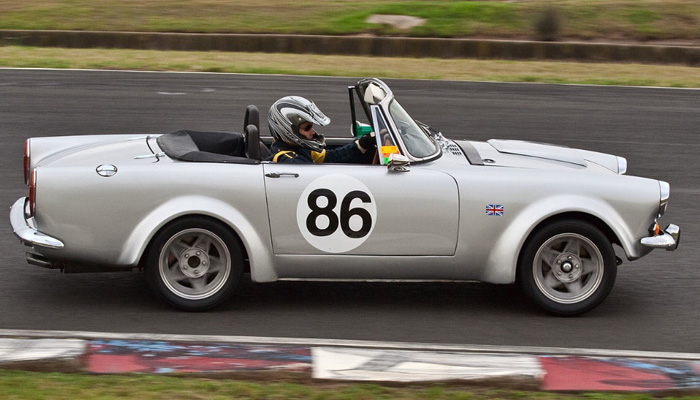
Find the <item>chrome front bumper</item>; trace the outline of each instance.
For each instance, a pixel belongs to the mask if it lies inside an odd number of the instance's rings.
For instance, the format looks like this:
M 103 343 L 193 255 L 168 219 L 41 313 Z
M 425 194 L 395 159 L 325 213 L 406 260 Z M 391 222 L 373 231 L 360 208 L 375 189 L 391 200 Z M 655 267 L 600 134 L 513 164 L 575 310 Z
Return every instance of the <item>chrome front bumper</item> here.
M 654 248 L 664 248 L 669 251 L 675 250 L 678 246 L 681 232 L 678 226 L 673 224 L 669 224 L 660 234 L 655 236 L 645 237 L 640 240 L 642 245 Z
M 25 217 L 28 198 L 24 197 L 16 201 L 11 208 L 10 215 L 10 221 L 15 235 L 24 243 L 28 245 L 35 246 L 57 249 L 60 249 L 64 247 L 64 243 L 57 239 L 44 234 L 35 229 L 30 223 L 29 219 Z

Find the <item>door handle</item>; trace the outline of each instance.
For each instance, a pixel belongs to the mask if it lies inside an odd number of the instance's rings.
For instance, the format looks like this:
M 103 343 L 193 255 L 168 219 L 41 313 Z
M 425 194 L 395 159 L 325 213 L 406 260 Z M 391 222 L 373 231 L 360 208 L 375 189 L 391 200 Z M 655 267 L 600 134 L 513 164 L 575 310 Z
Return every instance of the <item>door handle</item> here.
M 266 177 L 273 178 L 279 178 L 284 176 L 288 176 L 296 178 L 299 177 L 299 174 L 297 173 L 281 172 L 283 173 L 272 172 L 270 173 L 265 174 Z

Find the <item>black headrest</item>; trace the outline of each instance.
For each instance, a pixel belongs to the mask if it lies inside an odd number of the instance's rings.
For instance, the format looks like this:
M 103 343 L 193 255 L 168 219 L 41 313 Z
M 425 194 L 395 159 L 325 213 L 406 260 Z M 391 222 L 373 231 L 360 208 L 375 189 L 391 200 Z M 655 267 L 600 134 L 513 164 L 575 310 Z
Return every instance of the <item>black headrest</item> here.
M 245 127 L 245 145 L 246 147 L 245 152 L 248 157 L 255 160 L 261 160 L 261 156 L 259 134 L 258 128 L 252 124 L 250 124 Z
M 248 105 L 246 109 L 243 128 L 245 129 L 247 126 L 252 124 L 254 126 L 260 131 L 259 117 L 259 113 L 258 108 L 254 105 Z

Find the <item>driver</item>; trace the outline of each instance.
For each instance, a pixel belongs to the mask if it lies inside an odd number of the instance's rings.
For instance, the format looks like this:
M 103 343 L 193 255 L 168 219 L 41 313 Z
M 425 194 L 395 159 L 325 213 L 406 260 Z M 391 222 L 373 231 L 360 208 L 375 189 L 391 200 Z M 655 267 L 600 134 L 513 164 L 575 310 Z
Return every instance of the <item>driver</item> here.
M 317 133 L 314 128 L 314 124 L 321 126 L 327 126 L 331 120 L 312 102 L 302 97 L 296 96 L 287 96 L 278 100 L 271 106 L 268 116 L 268 123 L 270 132 L 275 139 L 271 146 L 271 156 L 267 159 L 279 163 L 357 163 L 361 162 L 363 153 L 376 147 L 374 133 L 367 134 L 357 140 L 337 148 L 327 150 L 324 136 Z

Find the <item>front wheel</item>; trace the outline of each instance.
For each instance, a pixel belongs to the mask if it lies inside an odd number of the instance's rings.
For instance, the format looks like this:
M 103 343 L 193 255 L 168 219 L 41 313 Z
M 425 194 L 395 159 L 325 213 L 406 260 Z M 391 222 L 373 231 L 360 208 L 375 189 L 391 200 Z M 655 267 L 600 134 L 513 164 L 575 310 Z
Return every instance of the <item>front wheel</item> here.
M 538 230 L 527 240 L 518 262 L 518 281 L 525 293 L 539 305 L 551 313 L 568 316 L 580 314 L 590 310 L 598 305 L 608 296 L 615 282 L 617 269 L 616 258 L 611 244 L 604 234 L 596 227 L 583 221 L 559 221 Z
M 146 277 L 151 289 L 168 303 L 179 309 L 187 311 L 202 311 L 220 304 L 230 296 L 241 281 L 243 273 L 243 256 L 239 242 L 229 229 L 217 221 L 195 217 L 188 217 L 171 223 L 158 233 L 149 249 Z

